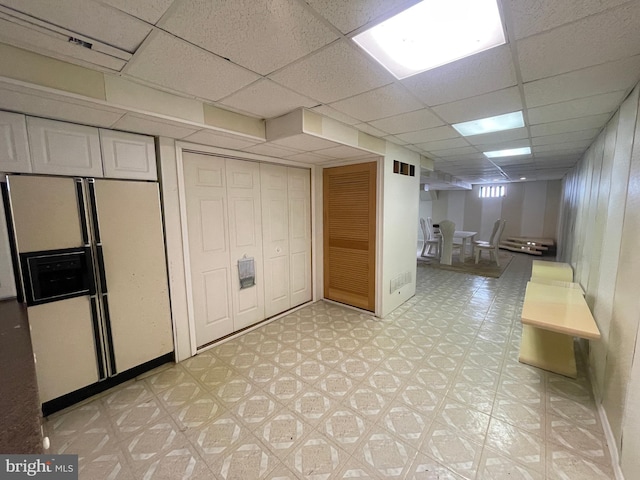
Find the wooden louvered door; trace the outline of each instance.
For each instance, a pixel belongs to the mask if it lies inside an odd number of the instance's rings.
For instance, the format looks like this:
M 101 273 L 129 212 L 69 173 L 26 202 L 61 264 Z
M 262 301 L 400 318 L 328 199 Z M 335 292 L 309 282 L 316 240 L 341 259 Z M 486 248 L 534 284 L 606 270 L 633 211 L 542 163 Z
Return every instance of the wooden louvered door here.
M 376 183 L 377 163 L 369 163 L 324 169 L 323 181 L 324 213 L 324 294 L 325 298 L 371 311 L 375 311 L 375 287 Z

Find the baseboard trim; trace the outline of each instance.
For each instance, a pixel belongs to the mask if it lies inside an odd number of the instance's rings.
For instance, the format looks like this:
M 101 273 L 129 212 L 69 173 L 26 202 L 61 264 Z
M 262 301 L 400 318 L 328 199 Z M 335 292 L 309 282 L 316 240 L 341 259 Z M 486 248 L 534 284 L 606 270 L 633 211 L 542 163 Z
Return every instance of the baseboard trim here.
M 597 408 L 599 417 L 601 422 L 610 453 L 611 461 L 611 465 L 615 476 L 615 480 L 625 480 L 620 464 L 620 456 L 618 450 L 616 441 L 605 410 L 602 404 L 601 399 L 602 397 L 597 384 L 593 370 L 589 361 L 588 355 L 585 355 L 588 368 L 588 374 Z

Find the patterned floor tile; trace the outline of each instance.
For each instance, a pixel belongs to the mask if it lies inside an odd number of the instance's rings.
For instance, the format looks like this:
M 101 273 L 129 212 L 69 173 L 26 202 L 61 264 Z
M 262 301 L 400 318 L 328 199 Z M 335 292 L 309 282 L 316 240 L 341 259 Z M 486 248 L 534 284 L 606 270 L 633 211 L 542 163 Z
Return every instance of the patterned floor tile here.
M 167 417 L 151 424 L 148 427 L 126 440 L 120 443 L 128 456 L 129 462 L 135 471 L 146 470 L 149 463 L 158 459 L 168 452 L 185 448 L 189 445 L 186 437 L 181 433 L 176 425 Z
M 545 443 L 543 438 L 509 424 L 496 419 L 492 419 L 488 431 L 485 445 L 492 448 L 513 460 L 533 470 L 544 473 L 545 469 Z
M 427 454 L 446 466 L 450 469 L 466 478 L 474 478 L 478 470 L 482 449 L 481 445 L 462 435 L 458 431 L 435 421 L 427 437 L 419 450 Z
M 580 426 L 600 432 L 602 432 L 602 427 L 595 402 L 585 401 L 583 402 L 574 400 L 563 396 L 551 394 L 547 396 L 546 409 L 547 407 L 547 413 L 552 414 L 565 419 Z
M 274 379 L 268 384 L 263 386 L 264 390 L 269 392 L 275 399 L 284 404 L 291 400 L 300 393 L 303 389 L 307 387 L 297 375 L 287 374 L 281 374 L 279 377 Z
M 481 459 L 477 479 L 480 480 L 545 480 L 544 473 L 539 472 L 518 463 L 511 458 L 503 455 L 492 449 L 485 447 Z
M 343 409 L 339 408 L 331 412 L 317 425 L 316 429 L 323 434 L 332 440 L 347 452 L 351 454 L 371 426 L 371 423 L 362 415 L 349 409 Z
M 124 452 L 120 449 L 115 450 L 105 449 L 98 454 L 89 457 L 79 458 L 79 478 L 85 479 L 133 480 L 135 477 L 133 469 L 129 465 Z
M 347 460 L 347 454 L 340 448 L 326 437 L 317 432 L 313 432 L 294 448 L 285 461 L 286 465 L 290 468 L 301 478 L 312 480 L 325 480 L 333 478 L 340 470 L 341 465 Z
M 182 431 L 186 432 L 204 425 L 224 412 L 223 407 L 211 394 L 203 393 L 188 403 L 174 410 L 169 413 L 171 417 Z
M 339 401 L 344 398 L 352 389 L 354 385 L 354 381 L 349 376 L 342 372 L 336 371 L 331 371 L 319 380 L 321 381 L 316 382 L 316 387 L 325 394 Z
M 123 439 L 145 430 L 151 424 L 168 415 L 159 402 L 156 398 L 151 398 L 141 403 L 139 403 L 125 410 L 120 410 L 112 419 L 116 434 L 119 438 Z
M 194 380 L 190 377 L 186 377 L 182 380 L 158 393 L 157 396 L 166 410 L 170 412 L 183 407 L 206 392 L 205 388 L 199 383 Z
M 465 480 L 461 476 L 453 472 L 434 459 L 424 454 L 419 454 L 410 467 L 407 473 L 407 479 L 414 480 Z
M 342 403 L 345 405 L 346 401 L 351 408 L 372 421 L 376 421 L 381 415 L 383 411 L 389 403 L 390 399 L 371 388 L 364 386 L 366 387 L 358 387 L 353 390 Z
M 599 464 L 590 459 L 558 446 L 549 445 L 547 449 L 547 478 L 551 480 L 610 480 L 616 478 L 610 466 Z
M 319 390 L 312 389 L 308 389 L 301 394 L 288 404 L 291 411 L 314 427 L 326 415 L 337 406 L 336 401 Z
M 278 410 L 282 407 L 269 395 L 260 391 L 258 391 L 246 397 L 245 397 L 230 408 L 237 418 L 250 426 L 255 427 L 264 422 Z
M 480 443 L 484 441 L 490 421 L 490 416 L 470 408 L 467 405 L 453 401 L 449 399 L 445 399 L 435 419 L 441 423 Z
M 537 403 L 531 404 L 524 403 L 509 397 L 497 395 L 492 414 L 494 417 L 528 431 L 543 438 L 545 437 L 545 408 Z
M 383 415 L 382 422 L 378 422 L 392 434 L 413 447 L 417 449 L 419 447 L 428 431 L 433 419 L 433 417 L 412 409 L 408 407 L 403 403 L 399 401 L 394 401 Z
M 437 390 L 433 391 L 416 382 L 409 382 L 402 386 L 395 400 L 400 401 L 411 408 L 419 412 L 426 417 L 433 418 L 438 410 L 444 398 Z
M 292 413 L 288 410 L 284 409 L 269 418 L 260 425 L 252 429 L 253 433 L 282 461 L 292 450 L 296 445 L 300 444 L 307 435 L 312 431 L 312 427 L 298 416 Z
M 226 480 L 241 480 L 252 479 L 259 480 L 265 478 L 269 472 L 280 466 L 280 461 L 270 453 L 269 449 L 254 436 L 251 433 L 235 445 L 230 447 L 215 464 L 210 464 L 210 468 L 217 477 Z
M 134 381 L 110 390 L 101 400 L 110 416 L 117 416 L 138 404 L 149 400 L 153 398 L 153 393 L 144 381 Z
M 136 470 L 144 480 L 172 480 L 176 479 L 203 480 L 212 478 L 213 474 L 205 462 L 196 451 L 194 447 L 187 443 L 171 448 L 161 455 L 139 465 Z
M 216 418 L 204 425 L 195 429 L 187 431 L 185 434 L 187 438 L 209 465 L 216 464 L 232 447 L 236 445 L 246 436 L 250 434 L 250 427 L 240 421 L 230 412 L 224 412 Z
M 547 438 L 551 449 L 554 443 L 578 454 L 586 456 L 594 462 L 604 465 L 610 465 L 610 456 L 606 441 L 603 434 L 591 430 L 580 426 L 555 415 L 547 414 L 546 431 Z
M 488 414 L 492 413 L 495 397 L 495 390 L 481 385 L 477 385 L 473 382 L 463 381 L 459 381 L 454 384 L 447 393 L 447 397 L 475 410 Z
M 384 429 L 378 428 L 373 428 L 355 451 L 354 456 L 358 461 L 365 464 L 370 468 L 378 473 L 381 478 L 393 478 L 400 479 L 404 478 L 409 467 L 412 461 L 417 455 L 417 451 L 407 443 L 401 441 Z

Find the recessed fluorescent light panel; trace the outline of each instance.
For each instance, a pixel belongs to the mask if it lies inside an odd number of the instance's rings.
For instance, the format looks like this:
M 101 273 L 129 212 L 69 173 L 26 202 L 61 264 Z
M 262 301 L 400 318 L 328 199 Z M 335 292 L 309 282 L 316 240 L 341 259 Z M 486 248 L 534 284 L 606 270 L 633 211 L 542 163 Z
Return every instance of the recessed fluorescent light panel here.
M 400 79 L 434 68 L 506 43 L 506 39 L 498 7 L 497 0 L 425 0 L 352 38 L 354 41 L 395 76 Z
M 462 136 L 470 136 L 495 132 L 505 130 L 524 127 L 524 119 L 521 111 L 460 123 L 452 124 L 453 128 L 457 130 Z
M 486 157 L 491 158 L 503 157 L 523 155 L 530 154 L 532 149 L 529 147 L 524 147 L 522 148 L 510 149 L 495 151 L 483 152 Z

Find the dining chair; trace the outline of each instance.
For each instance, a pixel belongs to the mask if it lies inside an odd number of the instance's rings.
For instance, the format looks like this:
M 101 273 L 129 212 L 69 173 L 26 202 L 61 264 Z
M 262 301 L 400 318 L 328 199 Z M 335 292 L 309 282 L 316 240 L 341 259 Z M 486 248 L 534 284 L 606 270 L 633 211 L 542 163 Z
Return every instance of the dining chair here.
M 423 257 L 429 255 L 433 247 L 435 250 L 435 254 L 437 257 L 438 253 L 439 239 L 436 238 L 433 233 L 431 228 L 429 228 L 429 224 L 422 218 L 420 218 L 420 225 L 422 230 L 423 238 L 423 245 L 421 255 L 419 255 Z M 424 254 L 426 249 L 426 255 Z
M 439 227 L 442 238 L 441 250 L 440 251 L 440 263 L 444 265 L 451 265 L 452 261 L 452 256 L 454 248 L 460 248 L 461 244 L 454 244 L 453 241 L 455 230 L 455 223 L 448 220 L 439 222 Z
M 480 245 L 489 245 L 493 244 L 495 236 L 499 228 L 502 221 L 502 219 L 499 219 L 495 221 L 491 234 L 488 241 L 484 240 L 474 240 L 473 245 L 473 250 L 472 255 L 475 255 L 475 246 Z
M 478 263 L 482 251 L 485 251 L 489 252 L 490 260 L 492 257 L 498 267 L 499 267 L 499 250 L 500 240 L 506 224 L 506 220 L 502 220 L 499 225 L 498 229 L 493 239 L 493 243 L 484 245 L 474 245 L 475 253 L 475 263 Z

